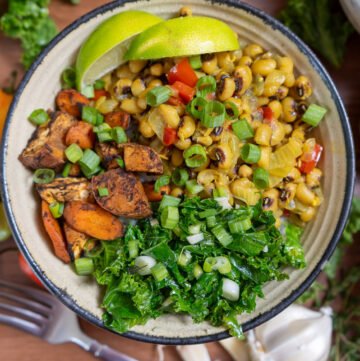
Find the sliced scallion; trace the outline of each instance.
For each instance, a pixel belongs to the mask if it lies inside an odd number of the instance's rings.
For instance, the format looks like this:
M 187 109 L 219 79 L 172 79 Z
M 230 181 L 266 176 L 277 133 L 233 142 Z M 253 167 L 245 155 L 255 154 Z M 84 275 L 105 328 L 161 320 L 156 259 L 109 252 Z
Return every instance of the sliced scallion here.
M 179 221 L 179 211 L 177 207 L 172 206 L 168 206 L 161 210 L 161 212 L 160 219 L 162 227 L 167 229 L 171 229 L 175 228 Z
M 199 97 L 204 97 L 208 94 L 215 92 L 216 88 L 216 81 L 214 77 L 212 76 L 203 76 L 197 81 L 196 88 L 196 96 Z
M 46 123 L 49 119 L 49 116 L 47 112 L 43 109 L 36 109 L 30 114 L 28 118 L 31 123 L 35 125 L 42 125 Z
M 151 273 L 151 268 L 155 266 L 156 262 L 156 260 L 150 256 L 139 256 L 135 259 L 134 263 L 135 269 L 137 273 L 143 276 L 152 274 Z
M 156 280 L 156 281 L 160 282 L 165 279 L 168 275 L 169 274 L 167 269 L 165 265 L 164 264 L 159 262 L 154 266 L 151 269 L 151 273 Z
M 216 226 L 217 223 L 215 215 L 211 216 L 210 216 L 206 218 L 206 223 L 208 228 L 212 228 Z
M 203 266 L 203 270 L 208 273 L 208 272 L 217 271 L 222 274 L 230 273 L 231 269 L 231 264 L 228 258 L 224 256 L 219 256 L 217 257 L 207 257 L 204 262 Z
M 171 95 L 171 91 L 169 87 L 163 86 L 157 86 L 148 91 L 146 95 L 146 100 L 147 104 L 153 107 L 157 106 L 164 103 L 169 99 Z
M 88 85 L 84 86 L 81 90 L 81 93 L 85 96 L 90 99 L 93 98 L 94 98 L 95 93 L 94 92 L 94 86 L 90 85 Z
M 99 156 L 92 150 L 90 149 L 86 149 L 83 154 L 83 157 L 79 160 L 79 164 L 81 168 L 87 170 L 85 171 L 91 172 L 95 171 L 100 164 L 101 160 Z
M 72 67 L 68 67 L 63 71 L 61 76 L 62 84 L 62 88 L 65 89 L 75 88 L 76 84 L 76 73 L 74 68 Z
M 218 187 L 213 190 L 213 198 L 215 198 L 228 197 L 228 193 L 226 189 L 223 187 Z
M 228 101 L 227 100 L 224 104 L 225 108 L 225 117 L 228 119 L 233 120 L 237 119 L 239 115 L 239 111 L 237 107 L 234 102 Z
M 251 138 L 254 136 L 254 132 L 252 128 L 248 122 L 244 119 L 242 119 L 233 123 L 232 124 L 232 129 L 236 136 L 241 140 L 243 140 Z
M 189 233 L 193 235 L 193 234 L 197 234 L 200 233 L 201 229 L 201 225 L 199 222 L 198 224 L 190 225 L 188 229 Z
M 166 175 L 162 175 L 164 176 L 160 176 L 156 181 L 154 185 L 154 191 L 157 193 L 159 193 L 162 187 L 169 184 L 170 182 L 170 176 Z
M 96 133 L 107 132 L 105 131 L 110 132 L 112 128 L 111 128 L 109 124 L 105 123 L 103 123 L 93 127 L 93 132 Z
M 125 164 L 123 158 L 119 156 L 120 157 L 116 158 L 116 160 L 117 164 L 121 167 L 119 168 L 124 168 Z
M 99 90 L 104 89 L 105 83 L 104 81 L 99 79 L 98 81 L 97 79 L 94 83 L 94 88 L 95 90 Z
M 91 258 L 77 258 L 74 263 L 75 267 L 76 273 L 81 276 L 84 276 L 92 274 L 94 270 L 94 266 L 93 261 Z
M 223 278 L 222 289 L 222 297 L 230 301 L 236 301 L 239 299 L 240 293 L 240 289 L 239 285 L 235 282 L 227 278 Z
M 50 211 L 54 218 L 60 218 L 62 216 L 64 208 L 64 203 L 56 202 L 54 202 L 49 205 L 49 207 Z
M 200 55 L 197 55 L 193 56 L 189 58 L 189 62 L 192 68 L 195 69 L 200 69 L 202 65 L 201 57 Z
M 160 210 L 164 209 L 164 208 L 169 206 L 176 207 L 180 205 L 181 199 L 179 198 L 167 195 L 164 195 L 162 199 L 160 204 L 159 209 Z
M 196 194 L 200 193 L 205 188 L 202 185 L 198 184 L 196 180 L 190 180 L 186 182 L 186 188 L 189 193 L 193 195 Z
M 203 211 L 198 214 L 199 218 L 206 218 L 211 216 L 215 216 L 218 212 L 216 209 L 207 209 Z
M 201 114 L 201 124 L 206 127 L 209 128 L 213 128 L 217 127 L 222 126 L 225 120 L 225 113 L 226 113 L 224 104 L 221 103 L 217 101 L 210 101 L 205 105 L 204 109 Z
M 109 196 L 109 191 L 107 187 L 100 187 L 96 190 L 98 190 L 98 193 L 100 197 L 104 197 Z
M 62 172 L 62 176 L 64 177 L 68 177 L 71 169 L 71 165 L 72 167 L 71 163 L 66 163 Z
M 128 242 L 128 246 L 129 256 L 131 258 L 135 258 L 137 257 L 139 252 L 138 241 L 136 240 L 131 240 Z
M 303 115 L 302 120 L 306 123 L 314 127 L 318 125 L 325 115 L 327 111 L 327 109 L 315 104 L 311 104 L 307 109 Z
M 256 168 L 253 174 L 253 182 L 257 188 L 262 189 L 268 188 L 269 186 L 269 175 L 268 171 L 262 168 Z
M 34 172 L 33 179 L 34 183 L 40 184 L 44 184 L 49 183 L 53 181 L 55 177 L 55 172 L 53 169 L 41 168 L 39 169 L 38 169 Z
M 205 106 L 207 103 L 207 102 L 204 98 L 200 97 L 195 97 L 191 102 L 188 107 L 188 111 L 193 117 L 197 119 L 201 118 L 202 113 L 204 110 Z
M 183 156 L 185 160 L 186 165 L 191 168 L 195 168 L 199 167 L 204 164 L 207 160 L 206 149 L 205 151 L 204 147 L 198 144 L 196 144 L 189 147 L 189 148 L 184 151 Z
M 77 163 L 83 156 L 83 152 L 82 150 L 77 144 L 73 143 L 65 149 L 65 154 L 67 159 L 72 163 Z
M 244 219 L 236 219 L 228 222 L 228 225 L 231 233 L 234 234 L 241 233 L 246 231 L 252 227 L 252 223 L 250 218 L 246 218 Z
M 113 141 L 113 138 L 110 132 L 108 131 L 97 132 L 97 137 L 99 142 L 102 143 Z
M 180 187 L 185 185 L 189 178 L 189 174 L 188 174 L 187 170 L 180 168 L 176 168 L 173 173 L 171 177 L 172 182 L 177 186 L 179 186 Z
M 177 260 L 177 263 L 181 266 L 185 267 L 186 266 L 190 263 L 192 256 L 190 251 L 186 250 L 182 251 L 184 252 L 181 252 Z
M 203 273 L 203 269 L 202 268 L 199 264 L 195 264 L 193 270 L 193 274 L 196 279 L 199 279 Z
M 124 129 L 121 127 L 117 126 L 112 129 L 111 132 L 112 139 L 118 144 L 126 143 L 127 141 L 127 136 Z
M 196 244 L 204 240 L 204 234 L 202 233 L 197 233 L 199 234 L 194 234 L 186 237 L 187 241 L 192 245 Z
M 248 144 L 244 144 L 241 150 L 241 158 L 246 162 L 250 164 L 256 163 L 260 160 L 261 156 L 261 151 L 260 147 L 254 144 L 246 143 Z
M 225 247 L 231 243 L 233 242 L 233 238 L 225 229 L 222 225 L 217 225 L 211 229 L 211 231 L 219 242 Z

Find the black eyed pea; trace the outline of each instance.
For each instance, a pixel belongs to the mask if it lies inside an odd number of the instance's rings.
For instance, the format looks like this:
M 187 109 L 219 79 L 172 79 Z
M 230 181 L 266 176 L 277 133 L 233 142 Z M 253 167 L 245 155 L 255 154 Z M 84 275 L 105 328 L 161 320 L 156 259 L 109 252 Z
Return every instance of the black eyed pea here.
M 176 108 L 170 105 L 164 104 L 162 104 L 158 106 L 158 111 L 160 115 L 166 124 L 170 127 L 175 129 L 179 127 L 180 122 L 180 118 L 176 109 Z
M 172 189 L 170 195 L 174 197 L 181 197 L 184 193 L 183 189 L 179 187 L 176 187 Z
M 263 209 L 267 211 L 271 211 L 275 212 L 278 210 L 279 190 L 278 190 L 274 188 L 263 192 L 262 197 L 262 203 Z
M 258 74 L 264 76 L 266 76 L 270 74 L 276 67 L 276 62 L 275 60 L 270 58 L 266 59 L 259 59 L 255 60 L 251 67 L 251 69 L 254 74 Z
M 229 77 L 223 76 L 220 80 L 217 85 L 217 95 L 220 101 L 225 101 L 233 96 L 233 95 L 235 91 L 236 87 L 234 79 Z
M 144 83 L 142 79 L 139 78 L 135 80 L 134 81 L 131 86 L 131 91 L 134 96 L 139 96 L 146 88 Z
M 120 106 L 120 109 L 132 115 L 141 113 L 143 110 L 138 106 L 136 98 L 125 98 L 127 99 L 123 99 Z
M 289 92 L 289 88 L 288 88 L 285 86 L 281 85 L 278 89 L 276 93 L 276 95 L 277 99 L 281 100 L 285 98 L 285 96 L 286 98 Z
M 238 174 L 239 176 L 243 178 L 249 178 L 251 177 L 253 173 L 253 169 L 249 166 L 247 164 L 243 164 L 239 167 Z
M 274 119 L 278 119 L 282 113 L 282 107 L 281 103 L 277 100 L 270 101 L 268 105 L 272 111 Z
M 283 120 L 286 122 L 290 123 L 295 121 L 297 117 L 297 109 L 295 100 L 291 97 L 286 97 L 281 102 L 283 110 Z
M 125 78 L 118 80 L 115 84 L 112 89 L 112 93 L 115 99 L 121 100 L 130 96 L 131 96 L 131 92 L 132 80 L 128 78 Z
M 192 16 L 192 9 L 190 7 L 186 6 L 185 6 L 181 8 L 179 12 L 179 16 L 182 17 Z
M 234 77 L 239 79 L 239 86 L 236 92 L 237 95 L 243 95 L 245 92 L 250 86 L 252 82 L 252 74 L 251 69 L 247 66 L 237 66 L 234 70 L 233 75 Z
M 314 217 L 316 213 L 316 211 L 314 207 L 308 207 L 306 210 L 300 213 L 300 218 L 303 222 L 307 222 L 311 221 Z
M 253 59 L 255 58 L 264 52 L 263 48 L 260 45 L 256 44 L 250 44 L 245 47 L 243 52 L 244 54 L 244 55 L 248 56 Z
M 157 64 L 153 64 L 150 68 L 150 74 L 153 76 L 161 76 L 163 73 L 163 65 L 160 63 L 155 63 Z
M 314 188 L 320 186 L 320 182 L 322 175 L 322 171 L 318 168 L 314 168 L 311 172 L 306 175 L 306 183 L 310 188 Z
M 138 73 L 146 66 L 147 62 L 146 60 L 131 60 L 133 61 L 129 61 L 129 69 L 132 73 L 136 74 Z
M 316 197 L 315 193 L 310 190 L 306 185 L 305 183 L 299 183 L 296 190 L 296 198 L 302 203 L 309 206 L 314 206 L 316 202 Z
M 271 124 L 272 131 L 271 140 L 270 142 L 271 146 L 275 146 L 281 143 L 285 136 L 285 132 L 283 124 L 278 121 L 274 120 Z
M 214 74 L 217 69 L 218 69 L 217 58 L 214 54 L 209 55 L 209 57 L 206 57 L 207 54 L 204 55 L 206 56 L 202 56 L 202 68 L 201 66 L 202 71 L 209 75 Z
M 242 56 L 237 63 L 237 65 L 242 66 L 246 66 L 250 67 L 252 65 L 253 61 L 249 56 Z
M 286 78 L 285 77 L 284 73 L 278 70 L 274 70 L 266 76 L 265 82 L 264 85 L 264 91 L 263 95 L 267 97 L 275 96 L 280 86 L 284 83 Z
M 298 100 L 304 100 L 311 96 L 312 92 L 312 86 L 309 79 L 305 76 L 302 75 L 297 78 L 291 90 L 291 93 L 294 98 Z
M 152 128 L 149 123 L 147 119 L 141 119 L 139 123 L 139 130 L 142 135 L 146 138 L 150 138 L 154 136 L 155 134 L 154 130 Z
M 221 144 L 212 148 L 210 156 L 214 162 L 217 167 L 221 169 L 226 169 L 230 168 L 233 163 L 233 154 L 230 148 L 227 144 Z
M 185 115 L 179 124 L 178 135 L 180 139 L 185 139 L 191 137 L 194 133 L 196 128 L 196 124 L 194 119 L 191 116 Z
M 261 124 L 256 130 L 254 138 L 255 142 L 260 145 L 269 146 L 270 144 L 271 139 L 272 135 L 272 129 L 270 125 L 268 124 Z
M 136 73 L 132 73 L 130 69 L 128 64 L 124 64 L 120 66 L 116 69 L 116 76 L 121 79 L 125 78 L 134 79 L 137 75 Z
M 231 73 L 234 69 L 234 62 L 236 59 L 236 58 L 232 53 L 228 52 L 222 52 L 216 54 L 217 58 L 218 66 L 223 70 L 229 73 Z
M 182 140 L 180 139 L 174 144 L 176 148 L 180 149 L 181 150 L 185 150 L 191 146 L 191 142 L 192 143 L 190 138 L 189 138 Z

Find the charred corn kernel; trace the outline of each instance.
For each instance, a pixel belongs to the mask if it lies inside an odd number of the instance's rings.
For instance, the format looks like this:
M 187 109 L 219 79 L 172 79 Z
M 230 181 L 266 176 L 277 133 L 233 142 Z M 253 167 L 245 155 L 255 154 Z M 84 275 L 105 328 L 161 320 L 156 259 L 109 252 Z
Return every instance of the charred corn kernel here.
M 171 192 L 171 196 L 176 197 L 181 197 L 184 193 L 183 189 L 179 188 L 180 187 L 176 187 L 172 189 Z
M 154 76 L 161 76 L 163 73 L 163 65 L 160 63 L 155 63 L 157 64 L 153 64 L 150 68 L 150 74 Z
M 178 131 L 178 135 L 180 139 L 185 139 L 191 137 L 194 133 L 196 128 L 196 124 L 194 119 L 191 117 L 186 115 L 182 120 L 180 123 L 180 125 Z
M 287 135 L 288 135 L 292 132 L 293 128 L 292 125 L 287 123 L 283 123 L 284 128 L 286 136 Z
M 137 101 L 135 98 L 127 98 L 122 101 L 120 106 L 121 110 L 122 110 L 130 114 L 134 114 L 141 113 L 143 109 L 142 109 L 138 106 Z
M 270 101 L 268 105 L 272 111 L 274 119 L 278 119 L 282 113 L 282 107 L 281 103 L 277 100 Z
M 303 76 L 300 76 L 296 79 L 293 87 L 291 93 L 295 99 L 300 100 L 304 100 L 311 96 L 312 92 L 312 86 L 309 79 L 305 76 L 301 75 Z
M 243 112 L 240 117 L 240 119 L 243 119 L 246 120 L 251 126 L 253 122 L 254 123 L 252 120 L 252 117 L 250 113 L 244 112 Z
M 278 190 L 274 188 L 263 192 L 262 197 L 263 201 L 262 202 L 263 208 L 267 211 L 272 211 L 274 212 L 278 210 L 279 190 Z
M 254 59 L 256 57 L 264 52 L 263 48 L 260 45 L 256 44 L 248 44 L 244 49 L 244 55 L 248 56 Z
M 134 79 L 136 76 L 136 74 L 131 72 L 128 64 L 124 64 L 117 68 L 116 72 L 116 76 L 121 79 L 125 78 Z
M 129 70 L 133 73 L 137 74 L 138 73 L 146 66 L 147 62 L 146 60 L 132 60 L 134 61 L 129 61 Z
M 316 212 L 315 208 L 312 207 L 308 207 L 304 212 L 300 213 L 300 218 L 303 222 L 307 222 L 311 221 L 314 217 Z
M 296 197 L 298 200 L 306 205 L 313 206 L 315 199 L 315 194 L 304 184 L 306 183 L 299 183 L 296 190 Z
M 196 138 L 196 142 L 205 146 L 210 146 L 213 142 L 213 140 L 211 136 L 201 136 Z
M 244 164 L 240 166 L 238 172 L 239 176 L 243 178 L 250 178 L 252 176 L 253 172 L 252 168 L 249 166 L 245 164 Z
M 233 154 L 230 148 L 227 144 L 222 144 L 215 146 L 210 153 L 210 157 L 214 160 L 216 166 L 221 169 L 228 169 L 233 163 Z
M 284 73 L 278 70 L 274 70 L 266 76 L 265 82 L 264 85 L 264 90 L 263 95 L 267 97 L 269 97 L 274 96 L 277 92 L 280 86 L 284 83 L 285 79 L 285 77 Z
M 288 88 L 285 86 L 281 85 L 278 89 L 276 95 L 276 96 L 279 100 L 283 100 L 287 96 L 289 92 L 289 88 Z
M 159 79 L 154 79 L 150 81 L 148 85 L 148 89 L 149 87 L 150 89 L 155 87 L 162 86 L 163 84 L 161 80 Z
M 259 120 L 255 120 L 251 122 L 250 123 L 250 124 L 253 129 L 253 130 L 257 130 L 263 123 Z
M 253 78 L 253 85 L 252 83 L 253 91 L 254 95 L 258 97 L 262 96 L 264 91 L 264 86 L 265 80 L 264 82 L 264 77 L 258 74 L 256 74 Z
M 134 96 L 139 96 L 145 89 L 146 88 L 144 83 L 142 79 L 138 78 L 132 83 L 131 87 L 131 91 Z
M 250 86 L 252 82 L 252 74 L 251 69 L 247 66 L 237 66 L 234 70 L 233 74 L 235 78 L 239 78 L 240 89 L 237 90 L 237 94 L 240 95 L 244 94 L 245 92 Z
M 109 113 L 115 110 L 115 109 L 118 105 L 118 101 L 113 99 L 107 99 L 104 97 L 100 97 L 103 99 L 99 99 L 96 103 L 96 108 L 100 113 L 105 114 Z
M 146 92 L 140 95 L 136 101 L 137 106 L 141 109 L 144 110 L 147 108 L 146 93 Z
M 141 119 L 139 123 L 139 130 L 142 135 L 146 138 L 150 138 L 155 135 L 155 133 L 154 131 L 147 120 L 148 119 Z
M 234 55 L 228 52 L 222 52 L 216 54 L 218 65 L 221 69 L 229 73 L 231 73 L 234 69 L 234 62 L 236 59 Z
M 281 190 L 280 188 L 279 201 L 279 206 L 282 207 L 286 207 L 294 198 L 296 193 L 297 185 L 294 183 L 287 183 Z
M 132 84 L 132 80 L 128 78 L 123 78 L 119 80 L 118 80 L 113 87 L 112 92 L 115 98 L 120 100 L 126 95 L 130 93 Z
M 269 146 L 272 134 L 272 130 L 269 124 L 261 124 L 256 130 L 254 138 L 255 142 L 260 145 Z
M 262 146 L 260 147 L 261 151 L 261 155 L 259 160 L 257 164 L 258 164 L 259 167 L 266 169 L 268 169 L 270 164 L 271 148 L 272 147 L 266 146 Z
M 276 62 L 274 59 L 268 58 L 270 59 L 259 59 L 255 60 L 251 67 L 251 69 L 254 74 L 258 74 L 264 76 L 266 76 L 272 72 L 276 67 Z
M 281 102 L 283 110 L 283 120 L 286 122 L 293 122 L 296 120 L 297 114 L 296 108 L 296 104 L 295 100 L 291 97 L 286 97 Z
M 225 79 L 221 80 L 217 90 L 217 95 L 220 101 L 225 101 L 233 96 L 234 93 L 236 88 L 235 82 L 233 78 L 227 77 Z
M 178 149 L 173 149 L 171 156 L 171 162 L 175 167 L 179 167 L 183 162 L 184 161 L 182 151 L 181 151 Z
M 242 66 L 246 66 L 250 67 L 253 61 L 251 58 L 252 57 L 246 56 L 242 56 L 239 60 L 237 64 L 238 65 Z
M 257 104 L 259 107 L 264 106 L 269 104 L 269 98 L 265 97 L 257 97 Z
M 186 6 L 185 6 L 181 8 L 179 12 L 179 16 L 181 17 L 192 16 L 192 9 L 190 7 Z
M 180 118 L 175 107 L 165 104 L 161 104 L 158 108 L 159 113 L 167 125 L 172 128 L 178 128 L 178 127 L 180 123 Z
M 274 120 L 271 124 L 272 131 L 271 140 L 270 142 L 271 146 L 275 146 L 281 143 L 285 136 L 285 132 L 283 124 L 281 122 Z
M 322 174 L 322 171 L 318 168 L 314 168 L 311 172 L 306 175 L 306 184 L 311 188 L 319 187 Z
M 202 71 L 206 73 L 207 74 L 213 74 L 217 69 L 218 68 L 217 63 L 217 57 L 215 56 L 211 58 L 211 59 L 203 61 L 202 64 Z
M 284 179 L 291 182 L 299 182 L 300 178 L 301 180 L 301 175 L 300 171 L 296 168 L 295 167 L 291 169 L 291 170 L 288 174 Z
M 291 136 L 294 138 L 296 138 L 302 141 L 306 140 L 305 139 L 305 131 L 303 127 L 298 127 L 294 129 Z
M 181 150 L 185 150 L 191 146 L 191 140 L 192 139 L 188 138 L 183 140 L 179 139 L 175 144 L 175 147 Z

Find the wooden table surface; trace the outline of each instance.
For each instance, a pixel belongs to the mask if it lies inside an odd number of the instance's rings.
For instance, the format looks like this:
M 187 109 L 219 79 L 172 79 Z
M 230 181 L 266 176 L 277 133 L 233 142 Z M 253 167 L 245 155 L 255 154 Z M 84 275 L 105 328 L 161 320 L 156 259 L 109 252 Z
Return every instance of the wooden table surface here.
M 73 344 L 55 345 L 50 345 L 30 335 L 9 327 L 0 325 L 0 359 L 5 361 L 50 361 L 62 361 L 72 359 L 79 361 L 91 360 L 94 358 Z M 340 70 L 333 69 L 328 63 L 324 62 L 335 82 L 343 98 L 351 121 L 358 155 L 360 151 L 360 143 L 359 139 L 360 131 L 360 40 L 359 34 L 353 34 L 349 42 L 344 63 Z M 154 361 L 158 359 L 155 345 L 137 342 L 110 333 L 81 320 L 80 322 L 83 329 L 89 336 L 109 345 L 142 361 Z M 76 6 L 69 5 L 70 1 L 52 0 L 50 8 L 51 14 L 61 29 L 83 14 L 109 1 L 99 0 L 82 0 L 80 5 Z M 22 69 L 19 62 L 20 56 L 20 50 L 18 42 L 5 38 L 0 32 L 0 86 L 4 85 L 12 70 L 18 70 L 22 75 Z M 24 284 L 32 283 L 24 277 L 17 266 L 17 255 L 15 251 L 3 254 L 0 258 L 0 278 Z M 282 8 L 287 0 L 274 0 L 270 1 L 256 0 L 247 0 L 245 1 L 274 15 Z M 208 344 L 212 360 L 225 361 L 232 360 L 223 349 L 216 343 Z M 180 360 L 173 347 L 165 347 L 165 361 L 176 361 Z M 351 253 L 359 255 L 360 247 L 355 245 Z M 6 1 L 0 1 L 0 9 L 4 10 Z M 360 194 L 357 189 L 356 193 Z

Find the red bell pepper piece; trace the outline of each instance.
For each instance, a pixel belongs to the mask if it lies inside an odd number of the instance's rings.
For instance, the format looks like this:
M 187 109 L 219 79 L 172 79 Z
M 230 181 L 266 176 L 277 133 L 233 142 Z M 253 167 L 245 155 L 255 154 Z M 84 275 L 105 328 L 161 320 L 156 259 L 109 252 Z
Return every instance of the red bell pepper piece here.
M 270 124 L 273 120 L 273 112 L 271 108 L 267 106 L 263 107 L 262 106 L 263 119 L 264 123 Z
M 177 81 L 179 81 L 191 87 L 195 87 L 196 84 L 198 80 L 197 76 L 195 72 L 191 66 L 188 59 L 184 58 L 180 63 L 171 68 L 167 76 L 168 78 L 169 84 L 173 84 Z
M 171 127 L 166 127 L 164 130 L 163 140 L 163 144 L 167 146 L 169 146 L 173 144 L 177 141 L 178 137 L 177 138 L 177 133 L 176 129 L 170 128 Z
M 184 83 L 179 81 L 175 81 L 171 86 L 175 91 L 177 91 L 180 97 L 184 102 L 186 104 L 190 102 L 193 98 L 195 94 L 195 89 L 189 86 Z
M 178 97 L 174 96 L 171 96 L 166 103 L 167 104 L 175 106 L 178 106 L 184 104 L 182 100 Z
M 102 89 L 98 90 L 94 90 L 94 97 L 92 99 L 96 101 L 101 97 L 103 96 L 108 97 L 109 95 L 109 94 L 106 90 Z
M 309 174 L 316 166 L 320 158 L 323 149 L 319 144 L 315 144 L 314 148 L 310 156 L 310 158 L 308 154 L 305 155 L 308 160 L 301 160 L 300 171 L 304 174 Z

